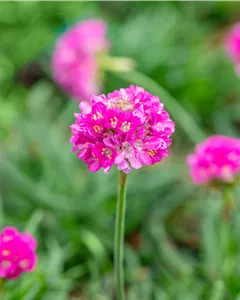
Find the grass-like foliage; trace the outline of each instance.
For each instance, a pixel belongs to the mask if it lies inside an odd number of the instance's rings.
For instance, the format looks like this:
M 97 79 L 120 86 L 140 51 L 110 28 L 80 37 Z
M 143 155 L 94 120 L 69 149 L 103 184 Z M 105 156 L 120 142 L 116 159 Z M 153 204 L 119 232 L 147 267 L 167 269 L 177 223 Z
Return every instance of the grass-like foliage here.
M 237 185 L 230 190 L 234 205 L 228 213 L 221 191 L 216 187 L 196 186 L 191 181 L 185 161 L 186 155 L 192 152 L 196 144 L 208 136 L 215 133 L 240 137 L 240 81 L 224 51 L 223 40 L 229 26 L 236 21 L 240 14 L 239 2 L 117 2 L 83 2 L 0 2 L 0 138 L 2 142 L 0 172 L 0 229 L 7 225 L 30 231 L 38 240 L 38 265 L 34 272 L 26 274 L 14 281 L 7 281 L 8 300 L 59 300 L 64 299 L 109 300 L 114 299 L 112 282 L 114 225 L 118 174 L 114 167 L 107 176 L 102 170 L 97 173 L 88 172 L 86 165 L 71 152 L 69 125 L 74 123 L 74 112 L 78 111 L 78 103 L 71 100 L 51 79 L 50 58 L 56 38 L 67 28 L 80 20 L 90 18 L 102 18 L 108 25 L 108 35 L 111 42 L 111 55 L 129 57 L 136 61 L 137 70 L 127 73 L 106 73 L 103 89 L 106 93 L 133 83 L 142 86 L 161 99 L 176 125 L 169 157 L 160 163 L 131 172 L 128 178 L 128 192 L 125 234 L 125 272 L 127 300 L 196 300 L 200 299 L 221 300 L 240 300 L 240 189 Z

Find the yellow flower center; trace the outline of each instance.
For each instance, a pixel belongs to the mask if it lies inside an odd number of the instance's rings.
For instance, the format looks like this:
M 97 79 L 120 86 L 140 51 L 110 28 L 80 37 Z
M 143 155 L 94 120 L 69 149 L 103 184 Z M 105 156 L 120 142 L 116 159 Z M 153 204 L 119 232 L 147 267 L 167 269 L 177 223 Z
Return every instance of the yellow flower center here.
M 8 256 L 10 253 L 10 251 L 5 249 L 5 250 L 2 251 L 2 255 L 4 256 Z
M 131 127 L 131 123 L 126 121 L 125 120 L 122 124 L 121 129 L 124 133 L 125 132 L 129 131 Z
M 118 119 L 115 117 L 114 117 L 110 119 L 111 123 L 112 126 L 115 127 L 116 127 Z
M 112 151 L 108 148 L 103 148 L 102 151 L 102 155 L 106 155 L 109 160 L 112 156 Z
M 98 133 L 101 132 L 102 128 L 100 125 L 96 125 L 92 128 L 94 128 L 94 131 Z
M 148 153 L 151 157 L 155 155 L 156 153 L 156 151 L 152 149 L 150 149 L 147 151 Z
M 103 115 L 99 112 L 96 113 L 98 114 L 93 114 L 92 118 L 95 120 L 103 118 Z

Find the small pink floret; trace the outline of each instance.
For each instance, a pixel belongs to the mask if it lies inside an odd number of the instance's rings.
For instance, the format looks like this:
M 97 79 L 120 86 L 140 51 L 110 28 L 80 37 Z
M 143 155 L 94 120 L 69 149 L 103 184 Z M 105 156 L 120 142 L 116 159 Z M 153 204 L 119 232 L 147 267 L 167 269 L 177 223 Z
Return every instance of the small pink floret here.
M 24 272 L 31 272 L 35 268 L 37 261 L 37 257 L 35 252 L 37 246 L 37 242 L 30 234 L 25 232 L 21 234 L 16 228 L 10 227 L 5 227 L 0 235 L 0 277 L 10 279 L 14 279 L 20 276 Z
M 130 172 L 131 167 L 137 169 L 141 168 L 143 164 L 151 165 L 162 160 L 163 156 L 168 156 L 168 152 L 167 148 L 171 145 L 171 141 L 170 137 L 174 131 L 174 122 L 170 119 L 169 115 L 160 101 L 158 97 L 154 96 L 140 87 L 132 85 L 128 88 L 123 88 L 107 95 L 91 96 L 91 106 L 79 106 L 83 110 L 81 114 L 75 114 L 76 120 L 75 124 L 71 125 L 72 132 L 72 136 L 70 141 L 73 145 L 73 151 L 78 151 L 78 157 L 87 164 L 90 171 L 95 172 L 103 168 L 106 174 L 115 163 L 118 169 L 126 173 Z
M 80 22 L 63 34 L 58 40 L 52 55 L 52 72 L 54 80 L 68 93 L 76 100 L 86 100 L 91 94 L 95 94 L 99 92 L 100 82 L 98 82 L 99 72 L 99 68 L 97 54 L 106 51 L 109 47 L 109 42 L 106 37 L 106 24 L 100 20 L 88 20 Z
M 225 40 L 225 45 L 226 51 L 228 55 L 232 61 L 235 65 L 236 72 L 239 76 L 240 72 L 239 70 L 240 68 L 240 22 L 239 22 L 235 24 L 234 24 L 228 33 Z
M 198 145 L 197 145 L 194 153 L 188 156 L 186 161 L 188 165 L 190 170 L 190 174 L 195 184 L 202 184 L 207 183 L 213 180 L 219 180 L 225 182 L 233 182 L 235 177 L 240 171 L 240 139 L 226 136 L 216 135 L 209 138 Z

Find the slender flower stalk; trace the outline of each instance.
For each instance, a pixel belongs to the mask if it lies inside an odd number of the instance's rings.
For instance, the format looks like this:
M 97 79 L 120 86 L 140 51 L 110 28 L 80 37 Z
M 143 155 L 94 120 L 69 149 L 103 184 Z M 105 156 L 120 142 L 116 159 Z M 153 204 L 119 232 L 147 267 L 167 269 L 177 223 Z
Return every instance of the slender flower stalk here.
M 5 278 L 0 278 L 0 299 L 4 299 L 5 295 L 6 286 L 6 282 Z
M 123 264 L 124 242 L 124 234 L 125 222 L 126 200 L 126 191 L 127 187 L 126 182 L 127 174 L 122 171 L 120 171 L 119 191 L 118 196 L 117 206 L 116 213 L 115 236 L 114 263 L 115 261 L 115 285 L 117 289 L 118 300 L 123 300 L 125 299 L 124 292 L 124 271 Z
M 103 70 L 105 70 L 115 72 L 128 72 L 133 71 L 136 66 L 136 65 L 133 59 L 126 57 L 115 57 L 107 55 L 102 55 L 99 60 L 99 63 Z
M 223 194 L 223 199 L 224 203 L 223 204 L 222 215 L 222 219 L 224 222 L 228 222 L 231 217 L 234 207 L 234 201 L 232 193 L 232 187 L 228 185 L 227 185 L 223 187 L 222 196 Z

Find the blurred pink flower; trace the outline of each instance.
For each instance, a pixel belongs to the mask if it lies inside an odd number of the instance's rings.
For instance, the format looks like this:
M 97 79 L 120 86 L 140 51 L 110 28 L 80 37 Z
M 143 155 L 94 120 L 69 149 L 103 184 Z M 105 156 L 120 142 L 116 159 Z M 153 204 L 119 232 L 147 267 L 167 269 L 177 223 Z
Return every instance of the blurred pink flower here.
M 187 157 L 187 163 L 190 169 L 190 174 L 195 184 L 200 184 L 207 183 L 213 180 L 219 180 L 227 182 L 232 182 L 236 174 L 240 173 L 240 139 L 224 136 L 217 135 L 210 137 L 198 145 L 196 147 L 195 152 Z
M 17 229 L 12 227 L 5 227 L 0 235 L 0 277 L 2 277 L 10 279 L 14 279 L 20 276 L 24 272 L 28 272 L 32 271 L 35 267 L 37 261 L 37 257 L 35 253 L 36 248 L 37 244 L 36 240 L 28 233 L 19 233 Z
M 236 72 L 240 75 L 240 22 L 239 22 L 232 26 L 232 27 L 228 33 L 225 40 L 225 45 L 226 51 L 230 58 L 233 62 L 234 63 L 236 68 Z
M 62 35 L 57 42 L 52 57 L 52 72 L 54 80 L 68 93 L 77 100 L 86 100 L 92 94 L 99 93 L 101 82 L 101 75 L 98 62 L 98 58 L 99 54 L 106 52 L 109 47 L 109 42 L 106 37 L 106 24 L 100 20 L 86 20 L 77 24 Z
M 107 95 L 91 96 L 91 105 L 87 106 L 80 104 L 80 108 L 84 108 L 82 114 L 75 114 L 76 120 L 75 124 L 71 125 L 73 135 L 70 141 L 73 145 L 73 151 L 78 151 L 78 157 L 88 164 L 89 171 L 96 172 L 102 167 L 107 174 L 115 163 L 118 169 L 127 173 L 131 171 L 130 167 L 137 169 L 142 167 L 143 163 L 149 165 L 160 161 L 164 156 L 168 156 L 168 152 L 167 148 L 171 145 L 171 141 L 170 137 L 174 131 L 174 122 L 170 119 L 168 114 L 158 97 L 154 96 L 140 87 L 132 85 L 129 88 L 117 90 Z

